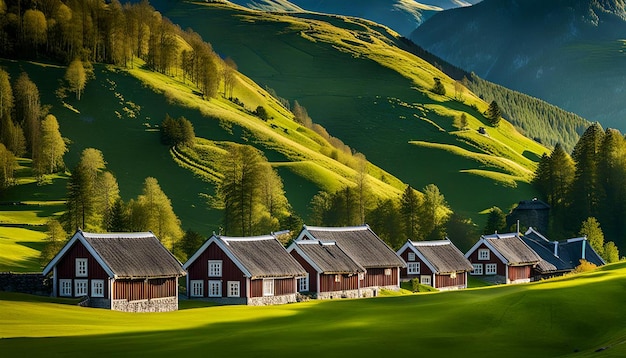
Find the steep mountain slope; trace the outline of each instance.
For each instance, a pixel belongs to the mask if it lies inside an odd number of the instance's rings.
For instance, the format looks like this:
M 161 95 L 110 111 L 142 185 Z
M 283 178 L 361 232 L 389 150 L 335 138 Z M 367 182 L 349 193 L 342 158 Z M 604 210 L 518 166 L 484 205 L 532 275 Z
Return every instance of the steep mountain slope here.
M 503 122 L 499 128 L 487 128 L 487 136 L 477 132 L 478 127 L 489 127 L 482 113 L 488 105 L 466 90 L 463 101 L 453 100 L 454 81 L 436 68 L 412 54 L 401 50 L 403 44 L 398 35 L 379 25 L 363 20 L 316 14 L 271 14 L 216 4 L 178 3 L 163 14 L 184 28 L 194 28 L 219 53 L 234 59 L 240 70 L 261 85 L 270 87 L 280 96 L 304 105 L 315 122 L 322 124 L 332 134 L 402 181 L 419 189 L 434 182 L 447 198 L 453 209 L 476 218 L 478 212 L 495 205 L 506 208 L 513 203 L 534 193 L 528 184 L 538 158 L 547 149 L 516 132 L 510 124 Z M 434 84 L 434 78 L 440 78 L 447 90 L 448 96 L 434 95 L 430 90 Z M 469 130 L 457 130 L 452 121 L 464 113 L 469 121 Z M 487 187 L 490 194 L 483 194 Z
M 447 9 L 474 4 L 481 0 L 424 0 L 420 1 L 410 0 L 363 0 L 357 1 L 345 0 L 231 0 L 231 2 L 254 9 L 269 11 L 300 11 L 304 10 L 325 13 L 352 16 L 371 20 L 389 27 L 401 34 L 407 36 L 424 21 L 437 12 Z
M 568 0 L 548 1 L 486 0 L 471 7 L 450 10 L 439 13 L 428 20 L 411 35 L 411 39 L 419 45 L 449 62 L 493 82 L 541 98 L 593 121 L 599 121 L 607 126 L 626 131 L 626 109 L 623 105 L 623 96 L 626 89 L 626 4 L 619 0 Z

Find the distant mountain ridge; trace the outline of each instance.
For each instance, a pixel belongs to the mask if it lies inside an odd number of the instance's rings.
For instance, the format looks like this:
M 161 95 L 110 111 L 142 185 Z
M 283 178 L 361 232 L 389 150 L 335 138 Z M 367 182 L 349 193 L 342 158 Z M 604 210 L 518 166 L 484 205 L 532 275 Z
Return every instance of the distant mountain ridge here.
M 374 21 L 389 27 L 402 35 L 407 36 L 428 18 L 437 12 L 447 9 L 473 5 L 481 0 L 427 0 L 418 2 L 414 0 L 361 0 L 357 1 L 349 0 L 231 0 L 230 2 L 253 9 L 267 11 L 309 11 L 358 17 Z
M 474 6 L 443 11 L 433 16 L 413 32 L 411 39 L 422 47 L 447 61 L 468 71 L 473 71 L 481 77 L 519 91 L 535 96 L 580 115 L 591 121 L 599 121 L 605 125 L 626 130 L 626 108 L 622 105 L 626 82 L 626 3 L 622 0 L 560 0 L 552 1 L 530 0 L 486 0 Z

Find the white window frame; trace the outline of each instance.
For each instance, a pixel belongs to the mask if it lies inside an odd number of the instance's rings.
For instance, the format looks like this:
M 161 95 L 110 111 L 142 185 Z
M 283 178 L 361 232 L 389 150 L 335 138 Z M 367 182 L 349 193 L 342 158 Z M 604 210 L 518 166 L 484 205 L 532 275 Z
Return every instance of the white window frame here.
M 240 281 L 228 281 L 227 284 L 227 296 L 230 297 L 241 297 L 240 285 Z
M 263 296 L 274 296 L 274 279 L 263 279 Z
M 420 274 L 420 262 L 407 262 L 407 274 L 410 275 L 415 275 Z
M 341 282 L 341 275 L 337 274 L 335 274 L 334 278 L 334 282 L 338 283 Z
M 497 264 L 495 263 L 488 263 L 486 264 L 485 265 L 485 275 L 496 275 L 497 273 Z
M 202 280 L 190 280 L 190 288 L 189 286 L 190 292 L 189 290 L 190 297 L 204 297 L 204 281 Z
M 72 280 L 70 279 L 59 279 L 59 293 L 58 293 L 60 297 L 72 297 Z
M 75 280 L 74 281 L 74 296 L 76 297 L 80 297 L 87 296 L 88 294 L 88 280 L 86 279 L 77 279 Z
M 420 284 L 425 285 L 432 286 L 432 279 L 430 275 L 421 275 L 420 278 Z
M 78 277 L 88 277 L 88 259 L 86 258 L 76 258 L 75 261 L 75 276 Z
M 365 278 L 365 274 L 364 272 L 360 272 L 358 275 L 358 279 L 360 280 L 364 280 Z
M 387 269 L 384 269 L 384 275 L 387 276 L 391 276 L 392 272 L 393 271 L 389 268 L 385 268 Z
M 455 279 L 457 278 L 457 274 L 456 272 L 452 272 L 451 274 L 450 272 L 450 277 L 451 279 Z
M 220 280 L 208 280 L 208 297 L 222 297 L 222 281 Z
M 408 261 L 415 261 L 416 257 L 415 253 L 413 252 L 409 252 L 408 255 Z
M 306 276 L 298 279 L 298 292 L 305 292 L 309 291 L 309 275 L 307 272 Z
M 474 268 L 472 272 L 471 271 L 471 275 L 483 275 L 483 264 L 481 263 L 472 263 L 473 268 Z
M 478 260 L 489 260 L 490 258 L 490 250 L 488 249 L 484 249 L 484 248 L 478 250 Z
M 104 297 L 104 280 L 100 279 L 95 279 L 91 280 L 91 297 Z
M 208 277 L 221 277 L 222 275 L 222 260 L 208 260 Z

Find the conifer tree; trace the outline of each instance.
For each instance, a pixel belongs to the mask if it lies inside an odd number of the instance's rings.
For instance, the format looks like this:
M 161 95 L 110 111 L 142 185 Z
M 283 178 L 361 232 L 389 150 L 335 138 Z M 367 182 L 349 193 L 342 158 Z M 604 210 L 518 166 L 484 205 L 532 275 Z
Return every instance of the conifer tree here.
M 404 235 L 407 239 L 414 240 L 420 240 L 424 238 L 418 236 L 420 227 L 419 222 L 419 211 L 422 201 L 414 189 L 409 185 L 407 185 L 400 199 L 400 212 L 401 212 L 404 231 Z
M 488 235 L 496 233 L 502 233 L 507 231 L 506 215 L 504 213 L 498 206 L 493 206 L 489 211 L 486 224 L 483 230 L 483 235 Z
M 580 222 L 589 217 L 597 217 L 599 213 L 600 197 L 600 193 L 599 168 L 598 167 L 600 150 L 604 137 L 604 132 L 600 124 L 596 122 L 589 127 L 584 133 L 576 145 L 572 154 L 576 167 L 571 193 L 571 209 L 572 221 L 576 222 Z
M 489 106 L 485 113 L 485 116 L 493 127 L 497 127 L 501 119 L 502 112 L 499 106 L 495 100 L 493 100 L 489 105 Z

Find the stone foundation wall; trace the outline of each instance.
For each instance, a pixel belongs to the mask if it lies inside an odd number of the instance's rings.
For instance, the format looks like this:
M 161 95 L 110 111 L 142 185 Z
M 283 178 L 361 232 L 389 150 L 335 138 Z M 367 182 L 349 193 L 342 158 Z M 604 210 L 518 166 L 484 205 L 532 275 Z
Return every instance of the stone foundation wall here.
M 294 303 L 297 301 L 296 297 L 296 293 L 293 294 L 277 296 L 269 296 L 250 298 L 249 297 L 247 305 L 253 306 L 276 305 L 281 304 Z
M 114 310 L 128 312 L 166 312 L 178 310 L 178 297 L 166 297 L 164 298 L 158 298 L 147 300 L 130 301 L 124 300 L 112 300 L 111 309 Z
M 22 273 L 2 272 L 0 275 L 0 291 L 16 292 L 39 295 L 48 296 L 51 294 L 52 288 L 52 281 L 40 273 Z

